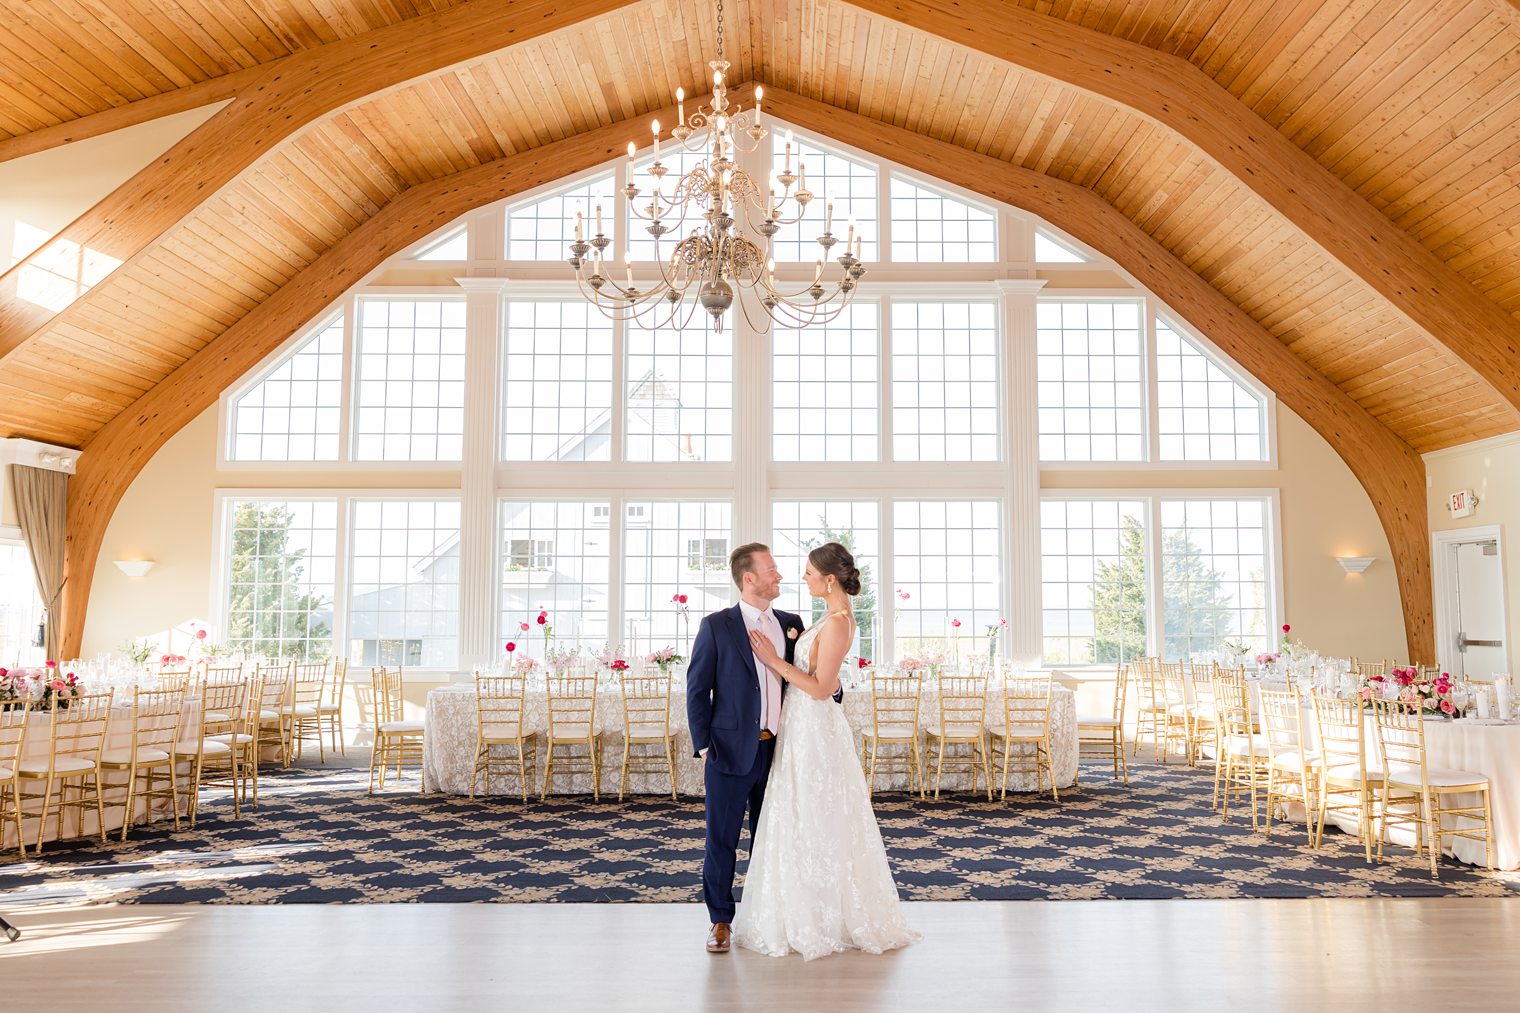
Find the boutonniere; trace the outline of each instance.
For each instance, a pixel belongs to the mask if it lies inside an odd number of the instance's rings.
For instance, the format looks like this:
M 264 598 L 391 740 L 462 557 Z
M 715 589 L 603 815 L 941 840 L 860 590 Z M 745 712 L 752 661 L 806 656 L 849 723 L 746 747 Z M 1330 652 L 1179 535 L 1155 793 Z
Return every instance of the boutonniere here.
M 787 638 L 791 640 L 796 640 L 799 634 L 795 627 L 787 629 Z

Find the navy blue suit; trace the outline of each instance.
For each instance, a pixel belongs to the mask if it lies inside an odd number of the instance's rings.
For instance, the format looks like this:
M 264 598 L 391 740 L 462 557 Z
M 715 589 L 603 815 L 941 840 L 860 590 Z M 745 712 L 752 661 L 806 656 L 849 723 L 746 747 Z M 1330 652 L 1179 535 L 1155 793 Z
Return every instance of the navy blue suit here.
M 692 648 L 687 673 L 688 723 L 695 753 L 709 750 L 704 766 L 706 822 L 706 844 L 703 868 L 703 898 L 713 923 L 731 923 L 736 909 L 733 888 L 737 848 L 747 808 L 752 842 L 758 824 L 776 740 L 760 741 L 761 701 L 755 658 L 741 608 L 737 605 L 704 617 Z M 794 644 L 806 627 L 797 615 L 772 609 L 784 632 L 784 660 L 793 664 Z

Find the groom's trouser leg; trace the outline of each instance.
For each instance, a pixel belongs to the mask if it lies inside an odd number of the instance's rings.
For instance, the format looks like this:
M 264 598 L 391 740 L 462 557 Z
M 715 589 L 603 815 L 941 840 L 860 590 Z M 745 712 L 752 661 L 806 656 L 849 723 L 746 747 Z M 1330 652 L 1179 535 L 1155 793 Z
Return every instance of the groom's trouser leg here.
M 744 776 L 726 775 L 718 772 L 709 764 L 704 767 L 706 798 L 706 845 L 703 867 L 703 899 L 713 924 L 732 922 L 736 908 L 733 890 L 737 848 L 747 806 L 752 810 L 752 831 L 757 824 L 758 802 L 763 796 L 772 750 L 763 742 L 750 772 Z

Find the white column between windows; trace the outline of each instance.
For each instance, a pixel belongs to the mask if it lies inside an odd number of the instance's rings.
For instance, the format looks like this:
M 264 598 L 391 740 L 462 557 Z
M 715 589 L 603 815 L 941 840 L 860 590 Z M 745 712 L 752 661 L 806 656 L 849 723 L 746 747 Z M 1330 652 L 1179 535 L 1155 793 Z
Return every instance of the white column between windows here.
M 1039 491 L 1040 487 L 1037 398 L 1036 299 L 1045 282 L 1037 279 L 1002 279 L 996 283 L 1002 291 L 1004 408 L 1004 456 L 1007 477 L 1003 523 L 1005 616 L 1009 624 L 1004 650 L 1011 663 L 1028 667 L 1040 664 L 1042 648 Z
M 463 671 L 490 664 L 495 658 L 497 527 L 495 480 L 498 442 L 499 352 L 506 279 L 470 277 L 455 279 L 466 293 L 465 422 L 461 468 L 461 502 L 459 580 L 459 668 Z
M 772 537 L 772 515 L 769 486 L 771 455 L 771 332 L 759 333 L 748 322 L 737 293 L 725 323 L 733 329 L 734 477 L 733 546 L 754 540 L 770 544 Z M 771 153 L 768 139 L 751 152 L 738 152 L 739 163 L 755 180 L 768 181 Z M 786 574 L 788 583 L 800 579 L 800 574 Z

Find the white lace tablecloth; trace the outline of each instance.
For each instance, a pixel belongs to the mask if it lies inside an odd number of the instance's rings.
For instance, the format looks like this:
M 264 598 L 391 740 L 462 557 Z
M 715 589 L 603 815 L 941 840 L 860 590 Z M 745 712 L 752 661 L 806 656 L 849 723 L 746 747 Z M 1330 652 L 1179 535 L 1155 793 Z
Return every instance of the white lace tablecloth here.
M 30 712 L 22 755 L 23 764 L 46 767 L 51 740 L 51 715 L 47 712 Z M 102 773 L 104 816 L 107 830 L 119 830 L 124 820 L 128 770 L 111 770 Z M 133 708 L 129 701 L 113 705 L 104 736 L 104 752 L 129 750 L 132 744 Z M 80 826 L 79 810 L 68 810 L 64 816 L 64 838 L 99 834 L 99 821 L 93 809 L 86 809 Z M 154 799 L 152 805 L 140 797 L 134 800 L 134 825 L 172 817 L 171 803 L 166 799 Z M 186 698 L 181 719 L 180 742 L 192 742 L 199 736 L 201 716 L 199 696 Z M 28 844 L 35 845 L 37 825 L 35 816 L 40 814 L 41 800 L 25 803 L 24 810 L 28 817 L 24 823 Z M 14 826 L 8 822 L 0 825 L 0 852 L 15 848 Z M 58 839 L 55 809 L 51 809 L 41 838 L 47 842 Z M 182 786 L 191 773 L 191 763 L 183 762 L 176 765 L 176 779 Z M 22 786 L 25 791 L 39 790 L 45 781 L 28 779 Z M 57 789 L 55 785 L 54 806 L 57 800 Z M 182 797 L 181 808 L 187 801 Z
M 469 684 L 457 684 L 433 689 L 427 697 L 424 763 L 426 782 L 433 789 L 452 794 L 469 794 L 476 747 L 475 687 Z M 1058 786 L 1065 787 L 1074 783 L 1077 770 L 1076 697 L 1068 688 L 1053 688 L 1051 723 L 1053 766 Z M 619 785 L 623 750 L 621 689 L 613 684 L 598 688 L 597 725 L 604 737 L 601 792 L 615 794 Z M 704 787 L 701 762 L 693 757 L 687 725 L 684 686 L 678 686 L 672 693 L 672 727 L 677 736 L 677 790 L 684 795 L 703 795 Z M 525 703 L 525 731 L 539 733 L 537 768 L 540 779 L 543 771 L 543 736 L 547 729 L 547 695 L 543 687 L 528 688 Z M 847 719 L 857 734 L 871 725 L 871 695 L 868 686 L 846 688 L 843 705 Z M 630 779 L 630 791 L 640 794 L 669 793 L 668 777 L 635 773 Z M 590 794 L 590 775 L 555 776 L 551 794 Z M 925 683 L 920 726 L 929 729 L 937 712 L 937 686 L 931 680 Z M 476 793 L 514 794 L 519 791 L 515 777 L 497 777 L 489 793 L 479 784 Z M 1001 723 L 1003 703 L 1000 686 L 989 693 L 988 716 L 990 724 Z M 1036 791 L 1034 775 L 1011 773 L 1009 791 Z M 967 774 L 945 774 L 941 791 L 967 790 L 970 786 Z M 908 777 L 878 775 L 878 790 L 907 790 Z

